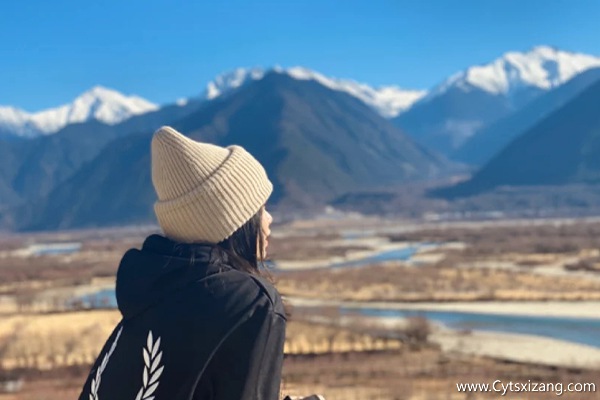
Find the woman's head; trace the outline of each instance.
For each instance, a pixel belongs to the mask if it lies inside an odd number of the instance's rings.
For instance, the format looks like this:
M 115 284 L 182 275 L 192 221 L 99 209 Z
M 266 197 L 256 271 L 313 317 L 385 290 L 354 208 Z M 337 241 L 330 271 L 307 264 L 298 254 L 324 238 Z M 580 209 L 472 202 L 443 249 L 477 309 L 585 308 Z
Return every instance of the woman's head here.
M 238 239 L 231 239 L 239 244 L 248 239 L 253 223 L 258 223 L 257 214 L 261 213 L 273 190 L 273 186 L 261 164 L 243 148 L 236 145 L 222 147 L 211 144 L 197 142 L 184 136 L 172 128 L 165 126 L 156 132 L 152 140 L 152 179 L 158 198 L 154 208 L 160 226 L 167 237 L 183 243 L 207 242 L 216 244 L 225 241 L 233 235 Z

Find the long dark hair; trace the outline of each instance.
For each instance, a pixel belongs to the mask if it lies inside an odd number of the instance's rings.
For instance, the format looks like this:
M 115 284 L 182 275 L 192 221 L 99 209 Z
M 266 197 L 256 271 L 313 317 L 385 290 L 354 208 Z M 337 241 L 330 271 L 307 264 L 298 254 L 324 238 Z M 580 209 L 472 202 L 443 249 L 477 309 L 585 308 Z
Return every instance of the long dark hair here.
M 264 264 L 266 255 L 262 251 L 266 239 L 262 229 L 263 207 L 249 220 L 229 237 L 216 245 L 226 253 L 231 262 L 231 266 L 249 273 L 262 275 L 266 274 L 266 269 Z
M 206 255 L 207 248 L 210 249 L 210 262 L 224 263 L 236 269 L 252 274 L 262 276 L 273 282 L 273 277 L 269 272 L 265 266 L 266 256 L 262 251 L 266 240 L 262 227 L 262 221 L 264 210 L 264 206 L 242 226 L 226 239 L 218 243 L 203 242 L 187 243 L 177 243 L 174 248 L 178 255 L 183 256 L 190 257 L 190 263 L 193 264 L 196 258 L 203 254 Z

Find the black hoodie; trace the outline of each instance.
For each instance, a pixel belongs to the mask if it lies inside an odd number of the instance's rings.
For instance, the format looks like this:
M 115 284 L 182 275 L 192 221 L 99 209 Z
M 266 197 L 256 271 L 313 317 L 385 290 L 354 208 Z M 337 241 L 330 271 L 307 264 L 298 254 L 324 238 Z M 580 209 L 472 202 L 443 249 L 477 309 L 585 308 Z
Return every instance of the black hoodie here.
M 123 317 L 107 341 L 93 367 L 80 395 L 79 400 L 201 400 L 205 399 L 256 400 L 279 400 L 286 318 L 281 299 L 274 287 L 265 279 L 232 268 L 226 254 L 212 246 L 196 246 L 193 251 L 190 246 L 176 243 L 159 235 L 152 235 L 146 239 L 141 250 L 131 249 L 124 255 L 117 274 L 116 293 L 118 305 Z

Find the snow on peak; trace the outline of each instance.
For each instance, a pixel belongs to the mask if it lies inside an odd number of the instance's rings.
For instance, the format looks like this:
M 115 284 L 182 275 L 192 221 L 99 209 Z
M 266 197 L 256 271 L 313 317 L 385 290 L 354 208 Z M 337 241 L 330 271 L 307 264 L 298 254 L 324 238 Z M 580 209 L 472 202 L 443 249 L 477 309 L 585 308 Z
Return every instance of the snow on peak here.
M 391 118 L 406 110 L 415 102 L 427 93 L 422 90 L 407 90 L 394 86 L 385 86 L 377 88 L 351 80 L 340 79 L 328 77 L 310 69 L 302 67 L 283 68 L 279 65 L 267 70 L 260 68 L 253 68 L 247 69 L 239 68 L 231 72 L 220 75 L 214 80 L 208 84 L 202 96 L 207 99 L 213 99 L 252 81 L 262 79 L 267 72 L 272 71 L 286 74 L 297 80 L 313 80 L 331 89 L 345 92 L 363 101 L 385 117 Z
M 61 127 L 69 123 L 82 122 L 94 119 L 109 124 L 115 124 L 133 116 L 156 110 L 158 106 L 146 100 L 136 96 L 126 96 L 114 90 L 100 86 L 96 86 L 77 97 L 71 104 L 37 114 L 38 120 L 42 120 L 46 117 L 50 117 L 51 120 L 59 121 Z
M 361 100 L 376 110 L 384 117 L 391 118 L 396 116 L 407 109 L 414 103 L 427 93 L 423 90 L 406 90 L 396 86 L 385 86 L 374 88 L 366 84 L 350 80 L 331 78 L 325 76 L 317 72 L 301 67 L 292 67 L 287 70 L 287 74 L 296 79 L 301 80 L 314 80 L 331 89 L 345 92 Z
M 17 125 L 24 124 L 28 121 L 28 115 L 25 111 L 9 106 L 0 106 L 0 127 L 2 123 Z
M 109 124 L 116 124 L 132 116 L 155 110 L 159 107 L 142 98 L 135 96 L 126 96 L 114 90 L 99 86 L 95 86 L 76 98 L 72 103 L 34 113 L 30 113 L 10 107 L 0 107 L 0 127 L 24 137 L 32 137 L 45 134 L 51 134 L 72 123 L 88 121 L 94 119 Z
M 189 103 L 189 99 L 185 98 L 180 98 L 176 100 L 176 105 L 182 107 L 188 104 Z
M 537 46 L 526 52 L 508 52 L 489 64 L 473 66 L 452 76 L 432 91 L 428 98 L 434 97 L 447 91 L 452 88 L 459 88 L 467 91 L 473 88 L 477 88 L 493 94 L 511 95 L 524 88 L 536 88 L 544 90 L 549 90 L 562 84 L 579 74 L 591 68 L 600 67 L 600 57 L 563 51 L 549 46 Z
M 205 90 L 204 97 L 209 100 L 211 100 L 242 86 L 247 83 L 254 80 L 260 80 L 264 76 L 265 72 L 262 68 L 252 68 L 248 69 L 242 68 L 238 68 L 232 71 L 218 75 L 213 81 L 209 82 Z

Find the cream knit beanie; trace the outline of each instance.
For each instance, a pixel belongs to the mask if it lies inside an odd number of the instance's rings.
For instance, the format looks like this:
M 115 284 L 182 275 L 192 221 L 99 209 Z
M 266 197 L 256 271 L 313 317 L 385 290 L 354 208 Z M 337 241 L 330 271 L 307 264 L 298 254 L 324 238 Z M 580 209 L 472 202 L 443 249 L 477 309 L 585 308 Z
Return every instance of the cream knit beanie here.
M 167 237 L 180 242 L 206 242 L 217 243 L 229 237 L 255 215 L 266 202 L 273 190 L 273 186 L 261 164 L 241 146 L 233 145 L 225 148 L 210 144 L 197 142 L 184 136 L 171 127 L 165 126 L 156 131 L 152 140 L 152 181 L 159 200 L 153 206 L 160 226 Z

